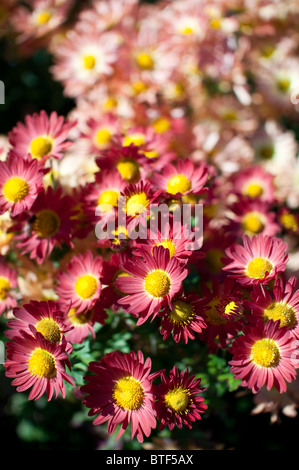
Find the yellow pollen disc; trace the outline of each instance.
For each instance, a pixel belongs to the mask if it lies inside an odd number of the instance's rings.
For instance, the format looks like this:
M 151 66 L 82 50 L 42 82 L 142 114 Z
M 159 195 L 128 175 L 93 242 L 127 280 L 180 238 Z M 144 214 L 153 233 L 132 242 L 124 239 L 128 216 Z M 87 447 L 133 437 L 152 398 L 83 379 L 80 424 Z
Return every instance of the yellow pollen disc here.
M 231 301 L 231 302 L 227 304 L 224 310 L 224 312 L 227 316 L 228 315 L 232 313 L 235 313 L 235 310 L 237 307 L 236 303 L 233 301 Z
M 238 117 L 235 111 L 231 110 L 228 110 L 223 113 L 223 118 L 228 121 L 231 122 L 237 121 Z
M 182 175 L 176 175 L 170 179 L 167 185 L 167 192 L 171 194 L 184 193 L 190 190 L 192 186 L 191 187 L 191 183 L 186 176 Z
M 168 391 L 164 398 L 165 403 L 167 407 L 171 409 L 171 411 L 172 411 L 179 414 L 185 413 L 188 411 L 188 407 L 190 402 L 190 394 L 189 390 L 182 387 L 178 387 L 176 388 Z
M 45 209 L 37 213 L 35 220 L 32 226 L 32 228 L 36 233 L 39 237 L 45 238 L 49 238 L 55 235 L 60 227 L 60 219 L 56 213 L 50 210 Z
M 210 324 L 215 325 L 220 325 L 226 323 L 226 320 L 219 315 L 217 311 L 216 307 L 219 303 L 219 299 L 217 298 L 213 299 L 212 299 L 209 304 L 210 309 L 206 311 L 207 319 Z
M 113 190 L 108 190 L 103 192 L 99 198 L 98 203 L 101 207 L 104 212 L 109 212 L 111 208 L 111 206 L 116 207 L 117 207 L 119 198 L 119 194 L 117 191 Z
M 170 129 L 171 125 L 169 120 L 166 118 L 160 117 L 162 118 L 157 119 L 153 124 L 154 129 L 157 133 L 161 134 L 166 132 Z
M 71 322 L 74 325 L 78 326 L 83 325 L 89 322 L 93 316 L 93 310 L 90 310 L 86 313 L 84 313 L 76 314 L 76 310 L 77 309 L 73 308 L 68 312 L 68 318 Z
M 53 146 L 53 142 L 52 138 L 51 138 L 47 136 L 43 137 L 38 137 L 32 140 L 32 141 L 30 145 L 30 152 L 33 158 L 41 159 L 44 156 L 48 155 L 52 150 Z
M 171 285 L 171 281 L 168 274 L 162 270 L 158 269 L 151 272 L 145 277 L 144 286 L 147 293 L 153 297 L 157 298 L 161 298 L 165 296 L 169 293 Z
M 159 153 L 157 151 L 153 150 L 149 151 L 144 151 L 142 152 L 146 157 L 151 159 L 152 158 L 157 158 L 159 157 Z
M 95 145 L 101 147 L 109 142 L 111 138 L 111 133 L 109 130 L 105 129 L 101 129 L 96 132 L 94 142 L 95 140 Z
M 285 93 L 290 89 L 291 81 L 287 78 L 281 78 L 277 80 L 277 88 L 280 92 Z
M 267 338 L 262 339 L 255 342 L 251 349 L 251 359 L 257 366 L 269 368 L 274 367 L 277 365 L 280 359 L 280 353 L 279 349 L 274 340 Z
M 155 244 L 158 246 L 163 246 L 163 247 L 168 249 L 170 256 L 170 257 L 174 256 L 176 252 L 176 248 L 175 245 L 172 240 L 165 240 Z
M 96 64 L 96 58 L 92 55 L 86 55 L 88 56 L 84 56 L 83 60 L 84 66 L 87 70 L 93 70 Z
M 293 214 L 287 213 L 283 214 L 282 214 L 280 218 L 281 222 L 285 228 L 286 228 L 295 232 L 299 231 L 298 230 L 298 224 L 296 218 Z
M 210 24 L 210 26 L 214 29 L 220 29 L 221 27 L 221 20 L 218 18 L 213 18 L 215 19 L 211 19 Z
M 114 97 L 108 97 L 108 98 L 105 102 L 103 106 L 104 110 L 108 111 L 117 107 L 118 103 L 117 99 Z
M 133 90 L 137 95 L 147 90 L 148 88 L 148 87 L 144 82 L 140 81 L 135 81 L 132 85 Z
M 28 362 L 28 367 L 30 372 L 35 375 L 49 379 L 55 377 L 56 373 L 56 364 L 55 357 L 50 353 L 48 351 L 38 347 L 32 353 Z
M 181 300 L 178 300 L 173 303 L 173 310 L 170 311 L 168 315 L 169 320 L 174 324 L 183 325 L 189 324 L 192 319 L 194 315 L 194 310 L 192 306 L 186 302 Z
M 143 212 L 147 207 L 149 202 L 145 193 L 141 192 L 142 193 L 135 194 L 129 197 L 127 201 L 126 206 L 127 215 L 130 216 L 137 216 Z
M 124 161 L 120 161 L 117 165 L 117 168 L 123 179 L 129 183 L 135 183 L 139 180 L 140 176 L 140 169 L 139 165 L 136 161 L 130 160 L 122 160 Z
M 268 260 L 261 258 L 256 258 L 252 260 L 251 260 L 248 265 L 246 271 L 246 275 L 251 278 L 257 279 L 261 279 L 265 277 L 266 273 L 270 274 L 273 268 L 273 266 Z
M 188 26 L 185 27 L 181 29 L 180 28 L 180 33 L 184 35 L 192 35 L 194 33 L 194 29 L 192 27 Z
M 128 146 L 132 144 L 133 144 L 136 146 L 140 146 L 145 144 L 146 142 L 146 140 L 144 134 L 139 133 L 135 133 L 137 134 L 128 135 L 124 137 L 123 144 L 124 146 Z
M 10 289 L 11 288 L 10 283 L 8 279 L 4 277 L 0 277 L 0 300 L 4 300 L 7 298 L 7 294 Z
M 18 177 L 16 177 L 9 179 L 4 185 L 3 190 L 3 194 L 6 199 L 10 202 L 14 202 L 15 203 L 23 200 L 27 195 L 30 189 L 28 183 L 24 180 Z
M 262 232 L 264 230 L 265 226 L 264 224 L 262 215 L 258 213 L 252 212 L 245 215 L 242 220 L 242 226 L 244 230 L 245 231 L 250 233 L 251 234 L 258 234 Z
M 292 307 L 285 303 L 281 302 L 275 303 L 272 304 L 264 310 L 264 317 L 268 320 L 272 319 L 274 321 L 280 320 L 280 326 L 284 326 L 291 327 L 296 325 L 297 321 L 295 312 Z
M 81 277 L 76 281 L 75 286 L 75 290 L 80 297 L 84 299 L 88 299 L 90 298 L 96 293 L 97 289 L 98 283 L 95 277 L 91 275 L 87 274 Z
M 266 145 L 262 145 L 259 149 L 258 154 L 262 159 L 266 160 L 270 160 L 272 157 L 274 153 L 274 148 L 272 144 L 264 144 Z
M 243 194 L 246 195 L 247 195 L 252 198 L 258 197 L 262 195 L 264 191 L 263 187 L 259 184 L 255 183 L 251 183 L 244 189 Z
M 139 67 L 144 70 L 152 70 L 154 67 L 154 61 L 150 54 L 146 53 L 142 53 L 138 55 L 136 60 Z
M 36 24 L 39 25 L 43 25 L 48 23 L 52 17 L 52 15 L 49 11 L 46 11 L 39 13 L 36 18 Z
M 144 398 L 144 391 L 140 381 L 137 380 L 132 376 L 122 378 L 117 381 L 113 389 L 113 397 L 117 406 L 123 409 L 128 410 L 137 410 L 142 406 Z
M 59 326 L 55 320 L 51 318 L 44 318 L 39 321 L 36 325 L 36 330 L 42 334 L 45 338 L 53 344 L 56 344 L 60 342 L 61 338 L 61 331 Z

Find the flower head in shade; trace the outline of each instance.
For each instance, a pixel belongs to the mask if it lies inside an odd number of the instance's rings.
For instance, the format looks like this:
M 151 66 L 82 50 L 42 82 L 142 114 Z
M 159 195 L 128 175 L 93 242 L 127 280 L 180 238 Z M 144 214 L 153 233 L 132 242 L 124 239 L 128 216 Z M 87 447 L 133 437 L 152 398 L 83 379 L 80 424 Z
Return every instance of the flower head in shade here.
M 286 327 L 280 327 L 280 322 L 271 320 L 265 323 L 260 319 L 254 326 L 248 325 L 243 329 L 243 334 L 234 340 L 230 351 L 232 355 L 232 359 L 229 363 L 231 367 L 231 371 L 235 378 L 241 380 L 241 386 L 250 388 L 256 394 L 264 385 L 269 391 L 273 386 L 281 393 L 285 392 L 287 388 L 286 382 L 292 382 L 296 377 L 296 370 L 292 361 L 292 357 L 296 358 L 296 342 Z
M 163 336 L 164 341 L 171 335 L 176 343 L 183 341 L 186 345 L 190 339 L 193 340 L 197 334 L 202 332 L 207 326 L 201 313 L 207 308 L 204 302 L 204 299 L 195 294 L 190 294 L 186 296 L 176 296 L 172 301 L 173 308 L 165 307 L 160 314 L 161 318 L 161 327 L 160 332 Z
M 100 296 L 102 288 L 101 278 L 102 268 L 102 257 L 99 255 L 95 257 L 89 249 L 85 253 L 81 253 L 74 255 L 66 267 L 65 271 L 61 271 L 58 276 L 58 285 L 56 291 L 59 298 L 59 302 L 69 308 L 76 308 L 76 315 L 92 308 Z
M 203 284 L 202 289 L 206 307 L 202 314 L 206 327 L 199 336 L 201 340 L 207 343 L 210 351 L 215 351 L 219 346 L 225 349 L 231 338 L 237 335 L 244 325 L 244 307 L 243 294 L 240 285 L 236 284 L 233 279 L 227 278 L 220 280 L 214 277 L 211 288 Z
M 5 375 L 10 378 L 13 378 L 12 385 L 16 386 L 18 392 L 23 392 L 31 388 L 29 396 L 29 400 L 38 400 L 45 392 L 49 402 L 53 397 L 57 398 L 60 392 L 65 397 L 65 381 L 74 386 L 73 378 L 66 372 L 66 366 L 70 367 L 69 359 L 65 347 L 60 344 L 53 344 L 49 341 L 45 339 L 41 333 L 29 334 L 25 331 L 21 331 L 19 336 L 14 337 L 13 341 L 7 341 L 6 359 L 4 363 L 5 371 Z
M 208 180 L 208 170 L 206 165 L 202 164 L 195 164 L 192 160 L 179 160 L 174 163 L 168 163 L 164 168 L 161 173 L 155 173 L 152 178 L 156 187 L 172 197 L 177 197 L 189 195 L 198 195 L 206 191 L 205 185 Z
M 186 278 L 188 271 L 185 264 L 181 263 L 174 257 L 170 258 L 169 250 L 160 246 L 153 248 L 153 254 L 149 253 L 148 250 L 140 249 L 142 256 L 135 256 L 133 259 L 126 261 L 122 267 L 123 271 L 131 275 L 118 277 L 115 281 L 115 285 L 121 292 L 125 292 L 127 295 L 118 300 L 119 305 L 123 306 L 129 313 L 138 318 L 137 324 L 139 325 L 145 322 L 151 315 L 153 320 L 162 307 L 167 305 L 172 309 L 172 297 L 179 292 L 182 287 L 182 282 Z
M 39 113 L 35 113 L 31 115 L 26 115 L 24 123 L 20 122 L 13 128 L 9 134 L 9 140 L 14 152 L 20 156 L 30 154 L 34 158 L 43 161 L 47 159 L 52 158 L 59 160 L 63 157 L 64 153 L 73 143 L 68 139 L 70 131 L 76 123 L 65 120 L 64 116 L 60 116 L 54 111 L 49 115 L 43 110 Z
M 190 429 L 196 421 L 201 419 L 201 415 L 206 411 L 207 406 L 204 402 L 204 398 L 200 395 L 205 389 L 199 386 L 202 379 L 198 379 L 190 375 L 188 368 L 184 371 L 179 371 L 175 365 L 168 375 L 163 371 L 161 375 L 161 384 L 155 386 L 157 418 L 161 421 L 160 426 L 160 430 L 164 429 L 167 425 L 171 431 L 176 425 L 179 429 L 185 426 Z
M 9 210 L 12 217 L 14 217 L 21 213 L 30 209 L 36 199 L 38 194 L 43 188 L 44 169 L 37 160 L 32 160 L 31 157 L 23 158 L 11 153 L 5 161 L 0 161 L 0 213 L 2 214 Z
M 149 437 L 152 430 L 156 428 L 156 412 L 154 406 L 154 399 L 151 369 L 152 364 L 150 358 L 145 359 L 141 351 L 135 352 L 126 353 L 114 352 L 106 354 L 100 362 L 90 362 L 89 367 L 90 375 L 86 375 L 84 379 L 87 383 L 81 388 L 82 392 L 88 394 L 83 400 L 83 404 L 90 409 L 89 416 L 98 415 L 93 421 L 94 425 L 100 425 L 108 420 L 108 433 L 111 434 L 121 425 L 117 436 L 117 440 L 131 424 L 131 431 L 132 439 L 136 436 L 139 442 L 143 442 L 144 436 Z
M 104 308 L 101 304 L 101 301 L 97 301 L 94 307 L 86 311 L 79 313 L 76 312 L 76 308 L 72 308 L 67 312 L 67 316 L 68 320 L 72 326 L 70 330 L 66 332 L 65 336 L 66 340 L 73 344 L 81 344 L 90 333 L 94 339 L 95 337 L 94 325 L 97 323 L 104 325 L 105 321 L 108 316 Z
M 293 275 L 288 281 L 284 282 L 281 278 L 276 278 L 273 289 L 269 290 L 263 285 L 254 286 L 251 295 L 252 302 L 249 302 L 252 311 L 252 315 L 248 316 L 249 322 L 256 322 L 258 318 L 262 318 L 266 322 L 270 320 L 276 321 L 280 321 L 280 326 L 288 329 L 295 338 L 299 338 L 299 289 L 296 288 L 297 284 L 297 278 Z
M 20 331 L 25 331 L 29 334 L 33 334 L 35 330 L 44 336 L 43 337 L 53 345 L 65 343 L 65 333 L 72 329 L 72 325 L 69 321 L 65 312 L 59 308 L 58 304 L 54 301 L 48 300 L 50 301 L 32 301 L 28 304 L 24 304 L 22 307 L 18 307 L 13 310 L 13 316 L 15 317 L 7 322 L 7 326 L 9 329 L 5 331 L 7 338 L 12 339 L 20 335 Z M 72 351 L 69 348 L 68 351 Z
M 246 235 L 243 236 L 243 245 L 235 243 L 226 249 L 227 263 L 222 269 L 228 272 L 229 277 L 235 278 L 237 282 L 243 285 L 265 284 L 276 277 L 280 273 L 285 271 L 288 258 L 287 249 L 287 245 L 282 239 L 259 234 L 250 238 Z
M 18 274 L 17 270 L 16 270 L 9 266 L 10 265 L 1 258 L 0 269 L 0 315 L 9 310 L 17 306 L 17 301 L 12 291 L 18 287 L 18 282 L 17 278 Z
M 73 199 L 70 195 L 63 195 L 61 186 L 54 190 L 50 185 L 48 188 L 40 192 L 34 203 L 29 211 L 21 215 L 13 228 L 19 234 L 15 234 L 16 246 L 24 254 L 29 254 L 30 258 L 36 260 L 38 264 L 43 263 L 49 256 L 55 247 L 61 247 L 63 243 L 73 248 L 72 238 L 73 232 L 77 222 L 74 217 L 75 213 L 75 203 Z

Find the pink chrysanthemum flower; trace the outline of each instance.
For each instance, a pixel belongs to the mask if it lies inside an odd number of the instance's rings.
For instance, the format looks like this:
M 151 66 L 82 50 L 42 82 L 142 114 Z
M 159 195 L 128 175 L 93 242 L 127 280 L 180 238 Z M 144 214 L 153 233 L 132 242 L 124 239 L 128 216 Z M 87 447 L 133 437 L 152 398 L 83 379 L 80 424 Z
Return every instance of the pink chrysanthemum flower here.
M 18 279 L 17 281 L 18 272 L 10 267 L 3 259 L 1 259 L 0 268 L 0 315 L 9 310 L 17 306 L 17 302 L 16 298 L 13 294 L 14 289 L 16 289 L 18 285 Z
M 203 317 L 202 314 L 207 308 L 203 298 L 195 294 L 190 294 L 186 296 L 176 296 L 172 301 L 173 308 L 165 307 L 159 315 L 162 317 L 161 322 L 161 327 L 160 332 L 163 336 L 164 341 L 171 335 L 176 343 L 183 341 L 186 345 L 190 339 L 193 340 L 196 334 L 202 332 L 207 326 Z
M 2 214 L 10 210 L 11 217 L 14 217 L 21 213 L 30 209 L 37 197 L 39 192 L 43 189 L 44 185 L 43 186 L 44 169 L 37 160 L 32 160 L 30 156 L 27 158 L 20 157 L 12 153 L 11 153 L 5 161 L 0 161 L 0 213 Z
M 70 330 L 65 333 L 66 340 L 73 344 L 80 344 L 87 338 L 90 333 L 94 340 L 95 338 L 94 324 L 99 323 L 104 325 L 105 321 L 108 316 L 105 310 L 102 306 L 99 300 L 92 309 L 79 313 L 77 313 L 75 308 L 72 308 L 68 311 L 67 316 L 68 320 L 72 326 Z
M 24 331 L 32 335 L 35 330 L 44 336 L 44 338 L 54 345 L 65 344 L 65 335 L 72 327 L 72 326 L 67 317 L 65 311 L 61 310 L 56 302 L 51 300 L 49 301 L 32 301 L 28 304 L 24 304 L 22 307 L 18 307 L 13 310 L 13 316 L 15 317 L 7 322 L 7 327 L 11 329 L 5 331 L 5 334 L 8 339 L 13 339 L 17 336 L 20 336 L 20 331 Z M 65 345 L 68 353 L 72 351 L 71 345 Z
M 296 287 L 297 283 L 297 278 L 293 275 L 286 283 L 280 278 L 276 278 L 273 289 L 268 290 L 262 285 L 254 286 L 251 295 L 252 302 L 249 302 L 252 311 L 252 315 L 248 316 L 249 322 L 256 322 L 258 317 L 262 318 L 266 322 L 270 320 L 276 321 L 279 320 L 281 327 L 286 327 L 296 339 L 299 338 L 299 291 Z
M 243 294 L 240 285 L 236 284 L 233 279 L 226 278 L 221 281 L 215 277 L 212 281 L 212 285 L 210 289 L 205 285 L 202 286 L 203 294 L 207 308 L 202 313 L 203 318 L 207 326 L 200 335 L 200 339 L 208 345 L 210 351 L 214 351 L 219 347 L 226 348 L 231 338 L 237 335 L 244 325 L 244 305 Z
M 190 429 L 196 421 L 201 419 L 201 415 L 206 411 L 207 406 L 204 402 L 204 398 L 200 394 L 205 391 L 205 388 L 199 386 L 202 379 L 197 379 L 189 374 L 188 368 L 184 371 L 179 371 L 175 365 L 168 375 L 163 371 L 161 375 L 161 384 L 155 386 L 157 418 L 161 421 L 160 426 L 160 430 L 164 429 L 167 425 L 171 431 L 176 425 L 179 429 L 185 426 Z
M 64 116 L 58 116 L 55 111 L 49 115 L 43 110 L 39 113 L 25 116 L 25 123 L 18 122 L 9 134 L 9 141 L 13 148 L 13 151 L 20 156 L 31 154 L 33 158 L 43 161 L 50 158 L 60 160 L 64 155 L 65 150 L 73 144 L 68 138 L 70 131 L 76 123 L 65 120 Z
M 282 230 L 288 234 L 297 235 L 299 234 L 299 214 L 290 209 L 286 207 L 284 207 L 279 210 L 277 218 L 279 223 Z
M 76 314 L 78 314 L 91 309 L 99 298 L 102 290 L 101 276 L 102 268 L 102 256 L 94 256 L 91 251 L 87 250 L 84 254 L 80 253 L 73 256 L 71 260 L 66 267 L 66 270 L 58 274 L 58 285 L 56 291 L 59 298 L 58 301 L 69 309 L 70 307 L 76 309 Z
M 279 321 L 275 321 L 271 320 L 265 323 L 261 320 L 254 325 L 248 325 L 244 329 L 242 335 L 235 339 L 230 350 L 233 359 L 229 363 L 231 367 L 231 371 L 235 378 L 241 380 L 241 386 L 250 388 L 253 393 L 257 393 L 264 385 L 269 391 L 273 386 L 281 393 L 286 392 L 287 388 L 286 382 L 290 382 L 296 378 L 297 374 L 292 357 L 296 358 L 297 350 L 294 339 L 286 327 L 280 327 Z
M 247 197 L 254 199 L 258 198 L 258 199 L 272 203 L 275 201 L 275 195 L 274 176 L 263 168 L 263 166 L 254 166 L 238 172 L 237 175 L 232 176 L 233 191 L 238 194 Z
M 120 125 L 119 120 L 117 116 L 111 113 L 107 113 L 97 119 L 93 118 L 94 117 L 89 118 L 86 124 L 86 130 L 81 134 L 80 138 L 87 141 L 90 152 L 97 154 L 104 149 L 108 148 L 111 144 L 111 141 L 115 135 L 117 135 L 120 131 Z
M 125 272 L 131 275 L 116 278 L 115 285 L 121 292 L 125 292 L 127 295 L 118 300 L 118 303 L 124 307 L 127 311 L 138 318 L 137 326 L 143 323 L 151 316 L 153 320 L 163 306 L 168 305 L 171 309 L 173 308 L 172 301 L 173 296 L 179 292 L 182 287 L 182 282 L 186 278 L 188 271 L 184 264 L 179 262 L 175 257 L 170 258 L 169 250 L 161 246 L 153 248 L 153 254 L 149 253 L 148 250 L 140 249 L 142 256 L 135 256 L 132 260 L 128 260 L 121 269 Z
M 15 235 L 16 245 L 19 250 L 24 254 L 29 254 L 30 258 L 36 260 L 38 264 L 42 264 L 45 259 L 49 257 L 55 247 L 61 247 L 63 243 L 73 248 L 72 237 L 73 231 L 78 222 L 74 219 L 75 211 L 75 203 L 71 196 L 62 194 L 62 190 L 59 186 L 55 191 L 50 185 L 46 190 L 40 192 L 32 207 L 26 214 L 22 214 L 13 229 L 15 231 L 20 233 Z
M 227 230 L 232 231 L 235 235 L 240 236 L 247 235 L 251 237 L 260 233 L 264 235 L 273 236 L 277 235 L 280 231 L 280 227 L 276 220 L 276 215 L 271 204 L 265 201 L 258 199 L 254 199 L 246 197 L 242 197 L 229 208 L 232 214 L 229 217 L 230 221 Z
M 160 174 L 155 173 L 152 178 L 156 188 L 162 190 L 167 194 L 173 197 L 177 197 L 189 195 L 198 195 L 206 191 L 208 189 L 204 187 L 208 180 L 208 170 L 206 164 L 197 164 L 188 159 L 189 160 L 176 160 L 178 161 L 166 165 Z
M 114 69 L 114 64 L 118 58 L 119 38 L 118 34 L 110 31 L 103 32 L 94 25 L 82 33 L 81 29 L 77 28 L 70 29 L 63 41 L 58 43 L 53 49 L 54 60 L 55 62 L 51 69 L 54 79 L 62 83 L 65 95 L 71 97 L 77 98 L 82 94 L 87 92 L 96 85 L 102 82 L 102 80 L 113 73 Z
M 93 421 L 94 425 L 99 425 L 108 421 L 107 433 L 112 434 L 121 423 L 120 427 L 116 440 L 120 437 L 131 423 L 131 431 L 132 439 L 136 436 L 139 442 L 143 442 L 144 436 L 149 437 L 152 430 L 156 428 L 156 412 L 154 406 L 154 399 L 151 369 L 152 364 L 149 357 L 144 362 L 144 357 L 140 350 L 137 354 L 132 351 L 128 353 L 115 352 L 107 354 L 100 362 L 90 362 L 89 369 L 92 375 L 85 375 L 84 380 L 88 383 L 80 389 L 89 396 L 83 398 L 83 404 L 90 409 L 89 414 L 91 416 L 99 414 Z
M 64 346 L 58 344 L 54 345 L 43 337 L 43 335 L 37 332 L 34 336 L 23 331 L 12 340 L 7 342 L 6 357 L 4 364 L 6 376 L 14 379 L 11 384 L 16 386 L 18 392 L 23 392 L 31 388 L 29 396 L 29 400 L 38 400 L 45 392 L 49 402 L 53 397 L 57 398 L 60 391 L 64 399 L 66 393 L 64 380 L 74 386 L 73 378 L 66 372 L 66 365 L 70 368 L 69 358 Z
M 229 277 L 235 278 L 237 282 L 245 286 L 256 284 L 265 284 L 276 277 L 280 273 L 285 271 L 288 258 L 287 249 L 287 244 L 280 238 L 266 236 L 261 234 L 250 237 L 244 235 L 243 239 L 243 245 L 235 243 L 225 250 L 227 255 L 226 264 L 222 269 L 228 272 Z

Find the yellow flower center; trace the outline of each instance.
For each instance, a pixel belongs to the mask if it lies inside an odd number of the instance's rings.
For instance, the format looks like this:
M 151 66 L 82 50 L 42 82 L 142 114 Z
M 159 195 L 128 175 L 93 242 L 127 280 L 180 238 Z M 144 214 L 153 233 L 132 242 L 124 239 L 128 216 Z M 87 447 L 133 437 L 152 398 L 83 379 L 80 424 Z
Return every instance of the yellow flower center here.
M 155 246 L 163 246 L 163 247 L 168 249 L 169 251 L 170 257 L 174 256 L 176 252 L 176 248 L 175 245 L 172 240 L 165 240 L 155 244 L 157 245 Z
M 133 82 L 132 85 L 133 91 L 138 95 L 143 92 L 147 90 L 148 88 L 148 87 L 144 82 L 140 81 L 136 80 L 138 81 Z
M 53 146 L 53 139 L 48 136 L 42 137 L 43 136 L 33 139 L 30 145 L 30 152 L 34 159 L 35 158 L 40 159 L 44 156 L 48 155 L 52 150 Z
M 123 409 L 128 410 L 137 410 L 142 406 L 144 398 L 144 391 L 140 381 L 137 380 L 132 376 L 122 378 L 117 381 L 113 389 L 113 397 L 117 406 Z
M 128 146 L 132 144 L 133 144 L 136 146 L 140 146 L 145 144 L 146 142 L 146 140 L 144 134 L 140 133 L 135 133 L 137 134 L 133 134 L 125 136 L 123 143 L 124 146 Z
M 269 143 L 270 144 L 265 144 L 260 147 L 258 153 L 261 158 L 265 160 L 270 160 L 272 157 L 274 153 L 274 149 L 273 145 Z
M 145 210 L 148 205 L 149 201 L 148 202 L 147 195 L 143 192 L 130 196 L 127 200 L 126 207 L 127 215 L 130 216 L 137 216 Z
M 149 150 L 151 151 L 144 151 L 142 152 L 146 157 L 151 159 L 152 158 L 157 158 L 159 157 L 159 153 L 158 152 L 154 150 Z
M 251 278 L 257 279 L 261 279 L 265 277 L 266 273 L 270 274 L 273 268 L 273 266 L 268 260 L 261 258 L 256 258 L 252 260 L 251 260 L 248 265 L 246 271 L 246 275 Z
M 48 23 L 52 17 L 52 16 L 51 12 L 47 11 L 42 11 L 44 12 L 39 13 L 36 18 L 36 24 L 39 25 L 43 25 Z
M 297 322 L 295 312 L 292 307 L 285 303 L 281 302 L 276 303 L 274 302 L 264 310 L 264 317 L 268 320 L 272 319 L 274 321 L 280 320 L 280 326 L 285 326 L 290 327 L 295 326 Z
M 83 325 L 89 322 L 93 316 L 94 312 L 92 309 L 85 313 L 86 312 L 78 314 L 77 315 L 75 307 L 69 310 L 68 314 L 68 318 L 72 324 L 78 326 Z
M 56 234 L 60 226 L 60 219 L 56 213 L 50 210 L 46 209 L 37 213 L 35 220 L 32 226 L 33 230 L 36 232 L 39 237 L 46 238 L 50 238 Z
M 150 54 L 148 53 L 141 53 L 137 56 L 136 60 L 139 67 L 144 70 L 152 70 L 154 67 L 154 61 Z
M 262 186 L 260 184 L 256 183 L 251 183 L 244 189 L 243 194 L 248 196 L 252 198 L 259 197 L 263 194 L 264 190 Z
M 187 412 L 190 401 L 190 394 L 189 390 L 180 386 L 176 388 L 167 392 L 164 398 L 165 403 L 167 407 L 171 409 L 174 413 L 182 414 Z
M 85 69 L 90 70 L 94 69 L 94 68 L 96 64 L 96 58 L 92 55 L 87 55 L 83 57 L 83 62 Z
M 191 183 L 185 175 L 177 175 L 172 178 L 169 181 L 167 185 L 167 192 L 171 194 L 184 193 L 190 190 L 191 188 Z
M 186 26 L 180 29 L 180 33 L 184 35 L 192 35 L 194 33 L 194 29 L 193 28 L 189 26 Z
M 220 29 L 221 27 L 221 19 L 217 18 L 214 18 L 210 20 L 210 26 L 214 29 Z
M 215 299 L 212 299 L 208 305 L 209 305 L 210 309 L 206 311 L 207 319 L 209 323 L 216 326 L 226 323 L 226 320 L 223 318 L 218 314 L 216 306 L 219 304 L 219 299 L 217 298 L 213 298 Z
M 28 362 L 28 367 L 30 372 L 35 375 L 49 379 L 55 377 L 56 373 L 56 364 L 55 357 L 50 353 L 48 351 L 38 347 L 32 353 Z
M 257 366 L 269 368 L 274 367 L 277 365 L 280 359 L 280 353 L 279 349 L 274 340 L 267 338 L 262 339 L 255 342 L 251 349 L 251 359 Z
M 139 165 L 136 161 L 132 160 L 122 160 L 117 164 L 117 168 L 123 179 L 129 183 L 135 183 L 139 180 L 140 176 L 140 169 Z
M 290 89 L 291 82 L 290 79 L 286 78 L 279 78 L 277 81 L 277 88 L 280 92 L 285 93 Z
M 36 330 L 42 334 L 45 338 L 53 344 L 56 344 L 60 342 L 61 338 L 61 331 L 59 326 L 55 320 L 51 318 L 44 318 L 39 321 L 36 325 Z
M 173 310 L 170 311 L 168 317 L 171 322 L 175 324 L 182 325 L 184 325 L 189 324 L 192 319 L 194 315 L 194 311 L 193 306 L 182 300 L 178 300 L 174 302 L 173 303 Z
M 4 277 L 0 277 L 0 300 L 4 300 L 7 298 L 7 294 L 10 289 L 11 288 L 10 283 L 8 279 Z
M 101 147 L 109 142 L 111 138 L 111 133 L 109 130 L 105 129 L 101 129 L 96 132 L 94 140 L 96 146 Z
M 237 306 L 235 302 L 233 301 L 229 302 L 225 307 L 224 312 L 226 315 L 234 314 L 236 310 Z
M 148 274 L 145 278 L 144 285 L 146 292 L 153 297 L 157 298 L 161 298 L 165 296 L 169 293 L 171 285 L 171 281 L 168 274 L 164 271 L 160 269 L 156 269 Z
M 117 207 L 119 198 L 119 194 L 117 191 L 113 190 L 108 190 L 103 192 L 100 196 L 98 201 L 98 205 L 100 205 L 102 210 L 105 212 L 109 212 L 111 210 L 111 206 L 116 207 Z
M 3 194 L 6 199 L 10 202 L 14 202 L 15 203 L 23 200 L 27 195 L 30 189 L 28 183 L 24 180 L 18 177 L 14 177 L 10 179 L 4 184 L 3 190 Z
M 96 293 L 97 289 L 98 283 L 96 279 L 93 275 L 86 274 L 81 277 L 76 281 L 75 286 L 75 290 L 80 297 L 84 299 L 88 299 L 90 298 Z
M 262 215 L 258 213 L 254 212 L 250 212 L 243 217 L 242 222 L 242 226 L 244 230 L 244 231 L 248 232 L 252 234 L 256 234 L 260 233 L 264 230 L 265 226 Z
M 163 117 L 159 118 L 153 123 L 154 130 L 158 133 L 161 134 L 166 132 L 170 129 L 171 125 L 169 120 L 167 118 Z
M 295 232 L 299 231 L 298 230 L 298 224 L 296 218 L 293 214 L 289 213 L 284 213 L 286 214 L 282 214 L 280 218 L 281 222 L 284 226 L 286 228 Z

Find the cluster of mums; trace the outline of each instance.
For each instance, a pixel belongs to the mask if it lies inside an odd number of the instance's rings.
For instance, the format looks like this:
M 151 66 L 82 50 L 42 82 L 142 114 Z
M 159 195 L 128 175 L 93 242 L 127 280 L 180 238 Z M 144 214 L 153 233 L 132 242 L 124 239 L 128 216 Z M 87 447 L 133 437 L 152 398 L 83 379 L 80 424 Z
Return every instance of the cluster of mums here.
M 29 399 L 36 400 L 46 393 L 48 401 L 66 393 L 66 382 L 77 388 L 71 372 L 73 346 L 95 336 L 94 325 L 105 325 L 108 315 L 130 314 L 137 327 L 148 322 L 157 323 L 157 332 L 170 346 L 192 342 L 214 354 L 226 350 L 232 375 L 256 395 L 262 388 L 283 394 L 297 378 L 299 329 L 299 297 L 296 268 L 299 228 L 299 196 L 296 136 L 279 121 L 281 113 L 292 122 L 297 112 L 290 95 L 298 67 L 296 57 L 298 7 L 295 2 L 257 2 L 254 9 L 249 1 L 173 1 L 141 6 L 136 0 L 93 1 L 67 22 L 67 13 L 76 2 L 45 0 L 25 2 L 4 1 L 4 9 L 11 13 L 6 35 L 15 37 L 18 54 L 29 54 L 42 47 L 54 55 L 53 78 L 62 83 L 64 94 L 76 102 L 68 118 L 45 110 L 26 115 L 0 142 L 0 208 L 1 220 L 0 309 L 7 322 L 5 372 L 19 392 L 30 390 Z M 156 428 L 191 427 L 207 409 L 196 368 L 152 371 L 152 360 L 139 349 L 128 353 L 115 351 L 90 364 L 80 395 L 96 425 L 108 421 L 109 435 L 120 425 L 118 437 L 131 425 L 132 433 L 140 442 Z M 200 224 L 197 207 L 203 207 L 202 247 L 192 250 L 193 233 Z M 152 207 L 168 207 L 168 219 L 152 229 Z M 192 229 L 177 217 L 186 205 L 190 209 Z M 115 227 L 108 237 L 96 237 L 98 223 L 105 230 L 112 220 Z

